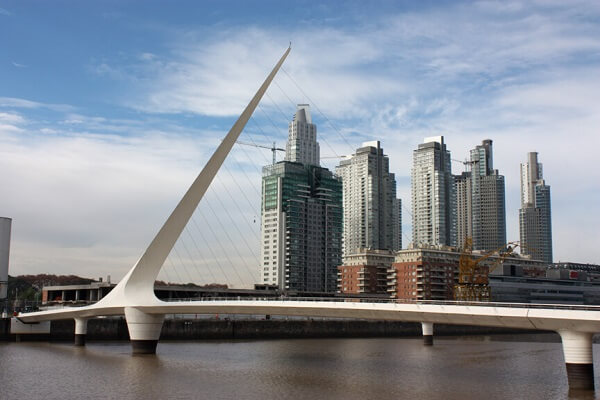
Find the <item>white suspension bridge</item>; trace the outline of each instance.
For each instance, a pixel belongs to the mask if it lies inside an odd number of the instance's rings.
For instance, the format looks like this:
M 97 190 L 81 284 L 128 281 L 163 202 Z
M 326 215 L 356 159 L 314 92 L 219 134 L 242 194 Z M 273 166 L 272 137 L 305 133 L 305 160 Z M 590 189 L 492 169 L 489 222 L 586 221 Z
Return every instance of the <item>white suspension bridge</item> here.
M 262 314 L 292 316 L 336 317 L 421 322 L 425 344 L 433 344 L 433 323 L 506 327 L 513 328 L 557 331 L 561 338 L 569 386 L 576 389 L 594 389 L 594 377 L 592 351 L 592 336 L 600 330 L 600 307 L 554 306 L 517 304 L 436 302 L 420 302 L 408 303 L 393 301 L 369 301 L 353 299 L 315 299 L 239 300 L 183 301 L 167 302 L 159 300 L 154 293 L 154 283 L 164 263 L 207 190 L 290 51 L 291 46 L 285 52 L 258 90 L 138 261 L 110 293 L 98 302 L 88 306 L 58 309 L 18 314 L 18 320 L 27 324 L 60 319 L 75 319 L 75 344 L 84 345 L 88 321 L 91 317 L 124 315 L 128 327 L 133 353 L 155 354 L 165 314 Z

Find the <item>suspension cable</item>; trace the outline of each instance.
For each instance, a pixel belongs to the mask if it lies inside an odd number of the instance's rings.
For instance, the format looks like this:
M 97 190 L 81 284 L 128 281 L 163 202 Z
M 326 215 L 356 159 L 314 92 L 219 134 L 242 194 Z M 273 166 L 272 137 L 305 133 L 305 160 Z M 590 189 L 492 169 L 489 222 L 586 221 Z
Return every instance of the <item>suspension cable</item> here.
M 192 223 L 199 233 L 206 246 L 210 251 L 212 256 L 216 263 L 225 279 L 226 283 L 232 283 L 232 281 L 229 277 L 222 265 L 219 259 L 216 255 L 212 247 L 206 238 L 193 217 L 191 219 Z M 200 212 L 196 212 L 202 216 L 204 220 L 204 216 Z M 209 229 L 213 229 L 209 227 Z

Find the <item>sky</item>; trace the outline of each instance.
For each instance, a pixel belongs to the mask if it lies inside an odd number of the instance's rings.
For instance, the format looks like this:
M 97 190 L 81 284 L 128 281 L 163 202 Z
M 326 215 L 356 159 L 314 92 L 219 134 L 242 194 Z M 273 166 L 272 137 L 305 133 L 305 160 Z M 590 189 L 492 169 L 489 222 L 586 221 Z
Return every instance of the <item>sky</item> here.
M 398 196 L 404 201 L 403 245 L 411 241 L 410 171 L 413 151 L 425 137 L 443 135 L 453 158 L 461 161 L 484 139 L 494 140 L 494 165 L 506 179 L 507 239 L 518 240 L 519 166 L 530 151 L 538 151 L 547 184 L 551 186 L 554 261 L 600 263 L 600 169 L 596 165 L 600 143 L 600 4 L 597 0 L 549 1 L 339 1 L 324 2 L 238 1 L 0 1 L 0 216 L 13 218 L 10 275 L 49 273 L 120 279 L 137 260 L 290 42 L 293 50 L 239 139 L 263 145 L 285 147 L 288 124 L 298 103 L 310 103 L 323 158 L 351 153 L 365 141 L 380 140 L 397 180 Z M 237 144 L 163 268 L 159 279 L 175 282 L 220 283 L 248 287 L 258 280 L 261 168 L 272 160 L 270 150 Z M 325 158 L 321 164 L 334 169 L 337 158 Z M 458 175 L 465 167 L 456 161 L 452 171 Z

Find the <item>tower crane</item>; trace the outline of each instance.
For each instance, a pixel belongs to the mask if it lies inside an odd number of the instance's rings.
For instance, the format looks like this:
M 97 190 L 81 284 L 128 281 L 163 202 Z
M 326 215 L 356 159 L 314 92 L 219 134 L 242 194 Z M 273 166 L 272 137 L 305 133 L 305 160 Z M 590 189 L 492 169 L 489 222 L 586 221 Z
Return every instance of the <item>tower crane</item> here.
M 490 301 L 489 278 L 489 273 L 493 271 L 496 267 L 502 264 L 506 258 L 514 254 L 514 250 L 520 246 L 519 242 L 509 242 L 503 246 L 489 252 L 478 258 L 474 258 L 472 251 L 472 238 L 467 237 L 464 248 L 459 260 L 459 282 L 454 287 L 454 299 L 461 301 Z M 485 266 L 480 264 L 494 255 L 498 257 L 492 264 Z
M 452 161 L 461 163 L 465 166 L 465 170 L 467 170 L 467 166 L 469 166 L 472 168 L 475 164 L 479 163 L 479 160 L 470 160 L 472 161 L 464 160 L 464 161 L 456 159 L 451 158 Z
M 244 142 L 239 140 L 235 142 L 238 144 L 255 147 L 260 148 L 268 149 L 272 151 L 272 164 L 274 165 L 276 162 L 276 151 L 280 151 L 284 152 L 286 151 L 285 149 L 276 147 L 276 142 L 273 142 L 272 146 L 260 145 L 259 144 Z

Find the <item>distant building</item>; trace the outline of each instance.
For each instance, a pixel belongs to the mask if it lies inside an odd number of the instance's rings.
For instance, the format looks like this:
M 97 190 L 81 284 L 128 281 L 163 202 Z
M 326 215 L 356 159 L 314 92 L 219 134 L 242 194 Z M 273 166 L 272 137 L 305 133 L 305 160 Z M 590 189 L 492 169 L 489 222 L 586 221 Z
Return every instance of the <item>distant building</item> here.
M 397 237 L 396 234 L 393 236 L 398 238 L 396 240 L 396 243 L 393 249 L 398 250 L 402 249 L 403 245 L 403 238 L 402 240 L 403 235 L 402 222 L 403 224 L 402 213 L 402 199 L 398 198 L 396 200 L 396 206 L 397 210 L 396 214 L 397 218 L 397 221 L 395 225 L 397 228 Z
M 388 286 L 388 294 L 393 298 L 409 300 L 454 300 L 454 285 L 458 282 L 460 250 L 454 247 L 442 246 L 421 246 L 423 247 L 405 249 L 397 252 L 394 262 L 388 270 L 387 280 Z M 499 256 L 491 256 L 481 264 L 481 271 L 487 276 L 490 266 L 503 271 L 508 267 L 508 271 L 520 269 L 522 275 L 529 277 L 545 277 L 546 264 L 540 261 L 514 255 L 505 259 L 502 265 L 497 265 Z M 471 257 L 476 258 L 482 257 L 487 252 L 474 251 Z
M 593 276 L 585 270 L 557 268 L 553 267 L 545 270 L 545 275 L 529 276 L 523 274 L 522 268 L 509 266 L 502 268 L 489 275 L 489 282 L 491 301 L 502 302 L 546 304 L 600 305 L 600 282 L 597 275 Z
M 505 189 L 504 176 L 498 174 L 498 170 L 493 169 L 493 163 L 492 140 L 487 139 L 470 151 L 470 162 L 471 170 L 455 177 L 457 228 L 457 243 L 459 247 L 464 247 L 466 237 L 472 237 L 473 249 L 479 250 L 490 251 L 503 247 L 506 243 L 505 198 Z
M 11 231 L 12 219 L 3 217 L 0 217 L 0 301 L 5 300 L 8 294 L 8 277 L 9 259 L 11 235 Z
M 522 253 L 531 256 L 536 259 L 542 260 L 548 263 L 552 263 L 553 258 L 551 213 L 550 186 L 546 185 L 543 176 L 542 164 L 537 162 L 537 152 L 530 152 L 526 163 L 521 164 L 521 207 L 519 213 L 520 240 L 522 247 Z
M 43 305 L 54 304 L 70 303 L 77 304 L 85 304 L 94 303 L 100 300 L 108 294 L 116 285 L 115 283 L 111 283 L 109 280 L 105 281 L 100 280 L 96 282 L 92 282 L 88 284 L 66 285 L 54 286 L 44 286 L 42 289 L 42 293 L 41 300 Z
M 277 285 L 283 291 L 326 292 L 335 292 L 337 288 L 337 267 L 341 264 L 342 238 L 342 181 L 327 169 L 319 166 L 318 144 L 316 142 L 316 126 L 312 124 L 308 105 L 299 105 L 294 119 L 290 125 L 290 142 L 287 147 L 286 160 L 263 168 L 262 190 L 261 245 L 261 284 Z
M 412 183 L 413 235 L 413 245 L 417 247 L 423 245 L 456 245 L 456 225 L 454 185 L 454 179 L 451 172 L 451 156 L 445 145 L 443 136 L 438 136 L 425 139 L 413 153 Z
M 343 188 L 343 210 L 344 214 L 343 241 L 343 256 L 347 257 L 355 253 L 360 248 L 395 250 L 401 249 L 401 217 L 400 210 L 401 200 L 396 198 L 396 182 L 394 174 L 389 172 L 389 159 L 383 152 L 379 141 L 365 142 L 355 153 L 340 162 L 335 173 L 342 178 Z
M 461 254 L 449 248 L 438 248 L 433 246 L 426 248 L 417 248 L 401 250 L 396 255 L 394 262 L 388 270 L 388 293 L 392 298 L 408 300 L 452 300 L 454 284 L 458 282 L 458 260 Z
M 276 288 L 269 285 L 255 285 L 255 289 L 235 289 L 227 288 L 227 285 L 215 285 L 201 286 L 189 284 L 178 285 L 168 284 L 157 284 L 154 288 L 154 292 L 157 297 L 162 300 L 216 298 L 279 297 L 281 294 Z M 43 286 L 41 299 L 43 306 L 50 306 L 62 304 L 79 305 L 84 305 L 94 303 L 100 300 L 108 294 L 117 284 L 101 280 L 87 284 L 52 286 Z
M 391 266 L 394 260 L 394 252 L 387 250 L 374 250 L 361 248 L 356 250 L 354 254 L 344 257 L 343 265 L 338 267 L 338 292 L 345 294 L 385 294 L 387 290 L 387 271 Z
M 317 127 L 312 122 L 309 105 L 307 104 L 299 104 L 293 119 L 289 124 L 288 139 L 286 146 L 286 150 L 285 161 L 297 162 L 306 165 L 320 166 L 320 148 L 317 139 Z
M 589 280 L 596 282 L 600 282 L 600 265 L 596 264 L 583 263 L 569 262 L 558 262 L 553 264 L 553 268 L 562 270 L 571 271 L 585 272 Z
M 456 226 L 457 236 L 457 245 L 460 249 L 465 247 L 466 238 L 473 238 L 473 218 L 472 185 L 472 171 L 465 171 L 460 175 L 456 175 L 454 181 L 455 185 L 456 211 L 456 218 L 457 222 Z

